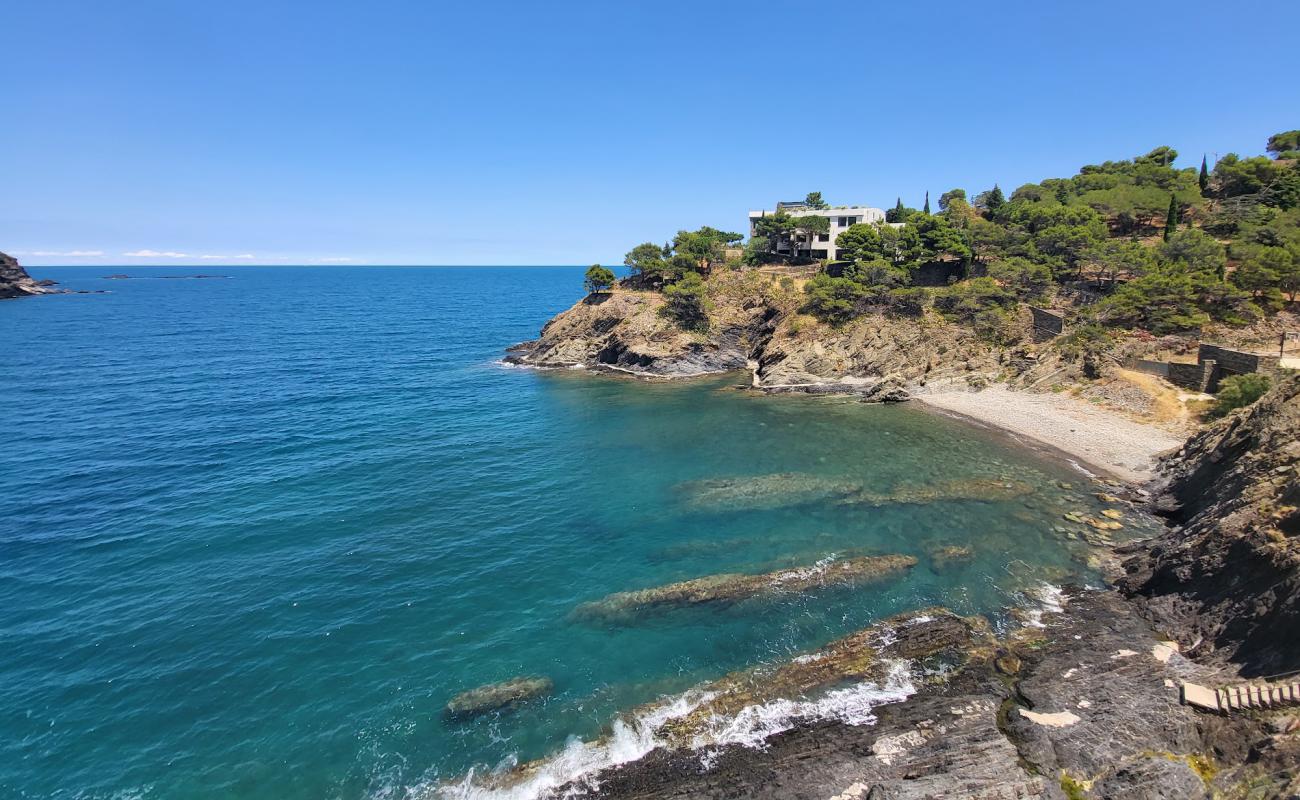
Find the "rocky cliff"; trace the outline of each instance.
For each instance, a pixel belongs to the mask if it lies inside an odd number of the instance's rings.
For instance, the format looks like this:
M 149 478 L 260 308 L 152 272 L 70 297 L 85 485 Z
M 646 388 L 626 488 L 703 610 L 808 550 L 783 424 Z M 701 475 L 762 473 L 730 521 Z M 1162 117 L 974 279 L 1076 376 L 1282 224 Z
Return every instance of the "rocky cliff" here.
M 44 288 L 38 285 L 28 274 L 15 258 L 4 253 L 0 252 L 0 298 L 11 298 L 45 293 Z
M 1078 368 L 1062 361 L 1052 347 L 1032 344 L 1028 311 L 1019 322 L 1018 343 L 1006 347 L 989 344 L 964 325 L 949 321 L 932 312 L 914 316 L 885 312 L 863 315 L 841 326 L 830 326 L 799 310 L 803 302 L 802 280 L 786 275 L 747 271 L 718 273 L 708 278 L 708 327 L 700 332 L 685 331 L 664 315 L 664 296 L 656 292 L 617 288 L 611 292 L 591 295 L 548 322 L 537 340 L 516 346 L 506 357 L 512 362 L 547 367 L 572 366 L 617 370 L 645 376 L 680 377 L 751 368 L 755 387 L 771 391 L 848 391 L 879 399 L 902 399 L 908 393 L 944 386 L 981 387 L 996 380 L 1025 384 Z
M 1140 549 L 1126 565 L 1130 574 L 1120 583 L 1126 592 L 1138 598 L 1165 627 L 1176 632 L 1193 653 L 1234 661 L 1246 675 L 1265 675 L 1300 669 L 1300 508 L 1300 375 L 1285 379 L 1256 404 L 1236 412 L 1192 437 L 1166 464 L 1168 484 L 1159 503 L 1177 527 Z

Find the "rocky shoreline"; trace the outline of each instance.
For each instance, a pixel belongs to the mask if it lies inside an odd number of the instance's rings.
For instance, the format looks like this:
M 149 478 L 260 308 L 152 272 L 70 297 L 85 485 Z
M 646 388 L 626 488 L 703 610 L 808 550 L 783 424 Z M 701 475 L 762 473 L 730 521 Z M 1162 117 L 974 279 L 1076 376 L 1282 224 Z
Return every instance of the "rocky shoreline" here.
M 1062 603 L 1001 638 L 970 633 L 960 646 L 962 656 L 914 673 L 920 684 L 915 694 L 871 708 L 871 725 L 836 719 L 809 719 L 755 742 L 701 749 L 669 741 L 641 757 L 550 790 L 543 796 L 627 798 L 820 798 L 824 800 L 900 800 L 904 798 L 1091 798 L 1300 797 L 1300 707 L 1219 717 L 1180 703 L 1181 682 L 1221 685 L 1300 668 L 1300 554 L 1291 539 L 1300 533 L 1300 381 L 1293 376 L 1256 404 L 1208 428 L 1162 459 L 1158 472 L 1142 462 L 1176 441 L 1170 433 L 1134 444 L 1126 427 L 1085 430 L 1085 436 L 1120 437 L 1121 456 L 1080 455 L 1065 442 L 975 413 L 975 419 L 1023 433 L 1125 478 L 1171 524 L 1166 533 L 1112 550 L 1108 590 L 1068 590 Z M 538 340 L 512 348 L 509 361 L 543 367 L 583 367 L 651 377 L 681 377 L 748 367 L 759 390 L 850 392 L 871 400 L 895 400 L 930 392 L 966 392 L 995 383 L 1027 389 L 1079 369 L 1041 349 L 965 351 L 916 320 L 873 320 L 862 329 L 809 338 L 791 333 L 792 317 L 769 298 L 722 308 L 720 335 L 689 334 L 664 328 L 645 293 L 617 293 L 595 304 L 582 304 L 549 322 Z M 936 366 L 932 354 L 955 345 L 959 362 Z M 1023 416 L 1019 408 L 1003 403 L 998 415 Z M 1071 434 L 1085 424 L 1065 416 Z M 839 497 L 843 487 L 813 487 Z
M 663 317 L 661 294 L 621 288 L 586 298 L 546 323 L 537 339 L 509 347 L 504 359 L 508 363 L 545 369 L 578 368 L 648 379 L 682 379 L 745 370 L 750 388 L 768 394 L 794 393 L 851 395 L 865 402 L 902 402 L 911 399 L 1025 437 L 1069 454 L 1094 472 L 1136 483 L 1153 479 L 1156 457 L 1177 447 L 1190 431 L 1186 425 L 1135 419 L 1118 410 L 1062 392 L 1063 387 L 1078 387 L 1100 367 L 1084 358 L 1070 358 L 1052 344 L 1033 342 L 1031 316 L 1025 311 L 1019 345 L 997 346 L 983 341 L 969 329 L 934 316 L 866 315 L 836 329 L 801 313 L 798 291 L 754 272 L 717 273 L 709 279 L 712 300 L 708 330 L 685 332 Z
M 1152 505 L 1176 526 L 1153 539 L 1114 548 L 1108 590 L 1070 589 L 1058 604 L 998 640 L 977 625 L 951 629 L 929 654 L 947 651 L 942 667 L 916 671 L 916 693 L 872 708 L 870 720 L 813 719 L 795 724 L 761 741 L 715 747 L 659 746 L 643 757 L 570 783 L 550 796 L 618 798 L 802 798 L 828 800 L 895 800 L 929 798 L 1294 798 L 1300 790 L 1300 708 L 1219 716 L 1180 703 L 1182 682 L 1222 685 L 1300 665 L 1299 559 L 1289 539 L 1300 516 L 1300 378 L 1290 378 L 1258 404 L 1209 428 L 1164 462 L 1166 477 Z M 854 636 L 879 638 L 882 626 L 906 634 L 908 614 Z M 869 677 L 847 668 L 840 679 Z M 923 662 L 928 651 L 903 650 Z M 937 609 L 922 618 L 946 619 Z M 794 694 L 811 688 L 795 682 Z

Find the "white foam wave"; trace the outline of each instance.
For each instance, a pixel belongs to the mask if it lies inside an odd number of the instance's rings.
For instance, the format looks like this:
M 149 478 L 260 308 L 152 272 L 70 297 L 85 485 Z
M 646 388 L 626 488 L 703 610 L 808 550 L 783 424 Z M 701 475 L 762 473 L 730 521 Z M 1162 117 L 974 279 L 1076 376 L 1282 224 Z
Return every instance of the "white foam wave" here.
M 1061 613 L 1064 609 L 1066 599 L 1062 588 L 1045 582 L 1028 592 L 1035 605 L 1027 609 L 1025 613 L 1026 624 L 1032 627 L 1042 628 L 1046 627 L 1042 620 L 1045 613 Z
M 598 788 L 597 775 L 603 770 L 640 759 L 666 742 L 655 733 L 668 721 L 686 716 L 715 695 L 693 689 L 635 718 L 616 720 L 609 736 L 590 742 L 572 739 L 561 752 L 546 760 L 526 777 L 516 781 L 492 781 L 492 775 L 479 777 L 472 772 L 456 784 L 430 787 L 414 796 L 447 800 L 534 800 L 569 784 L 581 790 Z M 762 749 L 769 737 L 803 723 L 818 720 L 837 720 L 853 726 L 875 723 L 874 707 L 900 701 L 916 692 L 907 661 L 891 661 L 884 684 L 866 682 L 829 692 L 815 700 L 779 700 L 747 706 L 735 715 L 716 715 L 707 720 L 705 731 L 694 738 L 690 746 L 699 752 L 703 767 L 709 769 L 722 748 L 731 745 Z
M 547 760 L 525 779 L 504 785 L 478 779 L 472 770 L 461 782 L 449 786 L 431 787 L 425 792 L 415 792 L 416 797 L 442 798 L 446 800 L 532 800 L 567 784 L 575 783 L 595 789 L 595 775 L 604 769 L 640 759 L 664 742 L 654 732 L 666 722 L 686 715 L 715 695 L 706 692 L 692 691 L 678 696 L 638 718 L 615 720 L 609 736 L 593 742 L 571 739 L 561 752 Z
M 837 557 L 835 553 L 830 554 L 809 566 L 783 571 L 775 576 L 773 582 L 778 585 L 787 581 L 814 577 L 823 573 L 835 562 Z
M 830 692 L 814 700 L 797 700 L 781 699 L 762 704 L 750 705 L 733 715 L 710 717 L 707 730 L 692 742 L 693 749 L 701 749 L 730 745 L 739 745 L 752 748 L 763 748 L 769 737 L 802 723 L 817 720 L 837 720 L 853 726 L 871 724 L 878 718 L 871 711 L 880 705 L 901 701 L 915 692 L 916 688 L 911 681 L 908 664 L 902 660 L 891 663 L 889 672 L 883 686 L 868 682 Z

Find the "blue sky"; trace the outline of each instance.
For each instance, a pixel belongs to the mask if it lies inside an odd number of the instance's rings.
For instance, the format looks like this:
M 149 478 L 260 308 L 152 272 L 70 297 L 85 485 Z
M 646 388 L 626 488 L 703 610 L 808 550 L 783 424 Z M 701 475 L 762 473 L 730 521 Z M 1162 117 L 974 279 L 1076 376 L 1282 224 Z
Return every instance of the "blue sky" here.
M 0 246 L 27 264 L 616 264 L 632 245 L 703 224 L 740 231 L 747 211 L 820 189 L 831 202 L 889 206 L 899 194 L 911 206 L 956 185 L 974 191 L 1072 173 L 1079 165 L 1173 145 L 1190 166 L 1204 153 L 1260 153 L 1269 133 L 1300 127 L 1294 5 L 1280 2 L 903 3 L 613 2 L 446 3 L 411 0 L 357 2 L 0 0 L 5 49 L 0 70 Z

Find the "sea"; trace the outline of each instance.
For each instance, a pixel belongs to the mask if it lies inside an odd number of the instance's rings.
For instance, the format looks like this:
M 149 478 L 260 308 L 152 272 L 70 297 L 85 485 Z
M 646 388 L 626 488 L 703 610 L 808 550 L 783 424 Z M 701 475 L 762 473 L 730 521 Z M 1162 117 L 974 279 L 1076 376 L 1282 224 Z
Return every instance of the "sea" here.
M 996 628 L 1035 618 L 1065 584 L 1097 585 L 1088 546 L 1062 514 L 1097 512 L 1093 480 L 1063 459 L 1025 447 L 999 434 L 910 405 L 870 406 L 848 398 L 757 395 L 743 373 L 664 383 L 571 369 L 539 370 L 504 365 L 502 354 L 582 296 L 581 267 L 246 267 L 190 267 L 32 268 L 78 293 L 0 301 L 0 398 L 7 415 L 0 471 L 0 797 L 114 800 L 533 797 L 554 785 L 645 753 L 657 740 L 634 709 L 671 708 L 698 687 L 733 671 L 786 661 L 896 613 L 934 605 L 986 616 Z M 593 619 L 574 610 L 608 595 L 719 574 L 759 574 L 868 555 L 911 554 L 918 565 L 881 581 L 677 608 L 636 619 Z M 790 713 L 752 714 L 744 743 L 821 714 L 870 725 L 870 705 L 907 694 L 905 684 L 796 700 Z M 549 695 L 467 719 L 443 713 L 456 693 L 523 675 L 550 679 Z M 1013 497 L 983 498 L 923 490 L 964 481 L 1002 481 L 1030 487 Z M 844 502 L 845 488 L 910 501 Z M 516 765 L 542 759 L 527 781 L 502 781 Z

